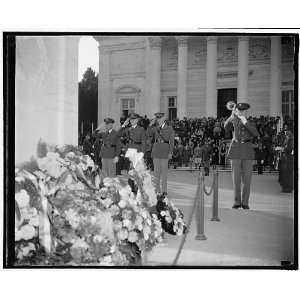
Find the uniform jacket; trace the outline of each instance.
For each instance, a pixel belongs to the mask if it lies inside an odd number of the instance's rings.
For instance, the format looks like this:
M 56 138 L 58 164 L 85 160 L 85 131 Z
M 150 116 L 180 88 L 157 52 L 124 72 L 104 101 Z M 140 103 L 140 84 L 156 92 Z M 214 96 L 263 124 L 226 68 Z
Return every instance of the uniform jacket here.
M 146 148 L 146 133 L 144 128 L 140 126 L 137 125 L 135 128 L 131 127 L 127 128 L 121 128 L 119 133 L 121 136 L 125 136 L 128 138 L 129 142 L 127 146 L 127 148 L 133 148 L 137 149 L 138 152 L 145 152 Z
M 254 160 L 255 158 L 254 147 L 252 141 L 253 138 L 258 136 L 258 133 L 256 127 L 253 123 L 248 121 L 244 126 L 241 121 L 238 117 L 234 116 L 234 118 L 230 117 L 225 121 L 224 126 L 225 130 L 228 131 L 233 130 L 233 136 L 232 141 L 229 147 L 228 154 L 228 159 L 235 159 Z M 243 141 L 247 141 L 248 142 L 240 143 Z
M 255 158 L 257 161 L 266 160 L 267 153 L 265 148 L 264 147 L 260 148 L 258 146 L 255 150 Z
M 118 132 L 113 129 L 112 129 L 110 133 L 108 132 L 102 132 L 98 134 L 97 138 L 100 138 L 102 141 L 102 146 L 100 152 L 100 157 L 103 158 L 113 158 L 117 156 L 119 156 L 121 146 L 119 137 Z
M 210 160 L 210 158 L 212 153 L 212 149 L 210 145 L 204 145 L 200 147 L 200 156 L 203 162 L 211 161 Z
M 174 144 L 174 132 L 173 128 L 165 123 L 163 127 L 159 126 L 157 126 L 150 128 L 148 133 L 154 143 L 152 149 L 152 157 L 155 158 L 164 159 L 168 159 L 169 154 L 173 154 Z

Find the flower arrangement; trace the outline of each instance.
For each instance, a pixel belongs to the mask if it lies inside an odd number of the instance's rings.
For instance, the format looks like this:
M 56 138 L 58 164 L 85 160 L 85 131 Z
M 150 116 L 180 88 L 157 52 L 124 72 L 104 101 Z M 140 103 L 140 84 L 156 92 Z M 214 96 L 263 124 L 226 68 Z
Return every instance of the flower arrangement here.
M 187 227 L 184 221 L 184 216 L 181 210 L 176 207 L 173 202 L 164 195 L 159 195 L 157 196 L 158 200 L 157 205 L 156 207 L 158 212 L 158 217 L 161 222 L 163 230 L 168 233 L 174 235 L 181 235 L 185 233 Z
M 151 249 L 162 239 L 162 224 L 156 210 L 157 198 L 153 187 L 150 173 L 145 167 L 141 155 L 133 151 L 128 151 L 127 156 L 131 161 L 133 168 L 130 176 L 137 183 L 138 191 L 134 194 L 127 182 L 123 182 L 117 178 L 103 178 L 97 167 L 89 156 L 83 155 L 75 148 L 66 147 L 52 151 L 39 151 L 44 155 L 31 163 L 30 172 L 25 168 L 15 170 L 15 201 L 16 205 L 15 248 L 15 257 L 17 265 L 104 265 L 125 265 L 141 263 L 141 253 Z

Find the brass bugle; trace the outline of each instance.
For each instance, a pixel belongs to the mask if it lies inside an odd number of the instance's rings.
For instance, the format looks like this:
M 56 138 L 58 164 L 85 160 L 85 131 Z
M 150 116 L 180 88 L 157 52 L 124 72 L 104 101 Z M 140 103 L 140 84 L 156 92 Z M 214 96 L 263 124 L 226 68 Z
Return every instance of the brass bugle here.
M 226 104 L 226 108 L 231 111 L 235 110 L 236 106 L 236 103 L 233 101 L 228 101 Z

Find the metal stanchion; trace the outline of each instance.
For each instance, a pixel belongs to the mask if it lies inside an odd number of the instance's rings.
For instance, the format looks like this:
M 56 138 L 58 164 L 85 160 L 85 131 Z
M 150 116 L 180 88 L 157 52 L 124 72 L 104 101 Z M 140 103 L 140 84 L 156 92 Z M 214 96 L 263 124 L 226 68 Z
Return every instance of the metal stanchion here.
M 204 233 L 204 177 L 203 168 L 200 168 L 200 172 L 199 191 L 199 200 L 197 201 L 196 210 L 196 216 L 197 230 L 197 234 L 195 238 L 197 240 L 205 240 L 207 239 Z
M 218 216 L 218 178 L 219 174 L 217 168 L 215 168 L 213 174 L 214 178 L 213 185 L 214 183 L 213 191 L 213 195 L 212 212 L 212 216 L 211 221 L 220 221 L 219 217 Z

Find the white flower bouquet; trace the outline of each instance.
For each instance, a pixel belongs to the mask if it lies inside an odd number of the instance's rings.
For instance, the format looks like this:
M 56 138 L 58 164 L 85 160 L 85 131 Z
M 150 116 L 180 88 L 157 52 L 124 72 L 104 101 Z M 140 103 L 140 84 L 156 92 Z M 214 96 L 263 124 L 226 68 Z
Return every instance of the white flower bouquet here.
M 160 220 L 151 208 L 155 207 L 157 200 L 152 183 L 151 175 L 144 165 L 141 155 L 133 152 L 128 154 L 134 167 L 131 175 L 138 184 L 138 192 L 134 194 L 127 183 L 122 182 L 117 178 L 102 178 L 92 160 L 75 149 L 65 148 L 63 150 L 45 151 L 44 155 L 31 164 L 30 172 L 25 168 L 16 171 L 15 176 L 16 187 L 15 194 L 16 212 L 15 241 L 16 265 L 117 265 L 140 264 L 141 252 L 149 250 L 161 241 L 162 229 Z

